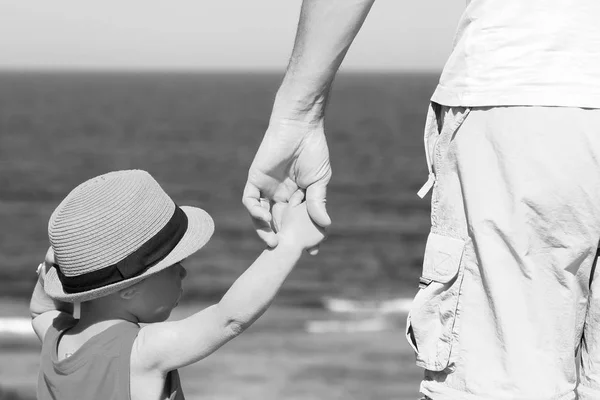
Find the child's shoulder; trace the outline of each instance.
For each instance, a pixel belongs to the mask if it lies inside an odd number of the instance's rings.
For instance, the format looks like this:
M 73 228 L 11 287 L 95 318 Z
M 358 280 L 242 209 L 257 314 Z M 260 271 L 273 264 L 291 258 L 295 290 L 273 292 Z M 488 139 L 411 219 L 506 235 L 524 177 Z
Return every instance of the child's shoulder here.
M 140 327 L 135 324 L 124 321 L 106 325 L 97 325 L 89 327 L 84 327 L 67 320 L 56 325 L 57 332 L 55 335 L 49 335 L 48 340 L 56 341 L 56 348 L 59 360 L 69 357 L 77 352 L 83 357 L 95 354 L 101 354 L 109 358 L 114 358 L 129 354 L 131 350 Z
M 42 342 L 46 342 L 51 337 L 58 335 L 60 332 L 73 327 L 77 322 L 72 315 L 67 313 L 56 310 L 52 310 L 41 314 L 35 317 L 32 321 L 32 326 Z

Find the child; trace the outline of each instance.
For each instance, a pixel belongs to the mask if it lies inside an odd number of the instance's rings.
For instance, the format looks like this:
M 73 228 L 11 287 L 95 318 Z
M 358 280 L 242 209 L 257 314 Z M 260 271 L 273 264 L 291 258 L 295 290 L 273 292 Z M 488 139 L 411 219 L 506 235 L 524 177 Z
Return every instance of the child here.
M 57 399 L 121 399 L 142 400 L 184 399 L 176 369 L 201 360 L 241 333 L 265 311 L 304 251 L 324 240 L 323 231 L 312 223 L 307 213 L 302 192 L 297 192 L 284 211 L 278 234 L 280 243 L 276 248 L 264 250 L 254 263 L 237 279 L 218 304 L 209 307 L 183 320 L 165 322 L 182 294 L 182 281 L 187 273 L 181 262 L 205 245 L 213 233 L 213 220 L 204 210 L 192 207 L 178 207 L 146 171 L 133 170 L 112 172 L 89 180 L 75 188 L 59 205 L 51 216 L 48 229 L 51 246 L 45 261 L 38 269 L 39 277 L 31 302 L 32 326 L 43 344 L 37 390 L 38 400 Z M 73 319 L 73 302 L 81 303 L 80 319 Z

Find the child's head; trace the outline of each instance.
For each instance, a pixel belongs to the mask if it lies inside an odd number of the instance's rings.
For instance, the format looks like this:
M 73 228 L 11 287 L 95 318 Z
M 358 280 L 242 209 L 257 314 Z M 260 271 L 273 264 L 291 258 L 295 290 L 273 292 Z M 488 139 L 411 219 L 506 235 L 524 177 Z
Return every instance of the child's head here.
M 214 227 L 211 217 L 202 209 L 193 207 L 178 207 L 146 171 L 133 170 L 112 172 L 86 181 L 69 193 L 52 214 L 49 224 L 49 236 L 55 259 L 55 265 L 48 270 L 44 279 L 44 287 L 49 296 L 57 300 L 72 302 L 81 302 L 99 299 L 93 303 L 110 303 L 115 306 L 123 305 L 143 322 L 153 322 L 165 319 L 178 301 L 181 294 L 181 281 L 186 274 L 180 262 L 205 245 L 212 235 Z
M 113 319 L 118 318 L 137 321 L 145 323 L 161 322 L 167 319 L 172 311 L 177 305 L 182 294 L 182 281 L 187 272 L 180 262 L 166 268 L 161 271 L 151 275 L 137 283 L 115 292 L 82 303 L 83 312 L 92 314 L 94 318 L 108 318 Z

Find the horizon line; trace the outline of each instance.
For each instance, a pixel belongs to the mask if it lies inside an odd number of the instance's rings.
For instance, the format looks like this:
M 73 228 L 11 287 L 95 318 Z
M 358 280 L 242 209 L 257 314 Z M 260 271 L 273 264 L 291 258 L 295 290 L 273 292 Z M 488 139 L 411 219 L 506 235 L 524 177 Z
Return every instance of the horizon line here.
M 239 73 L 258 74 L 279 74 L 283 75 L 285 72 L 285 68 L 192 68 L 170 67 L 166 68 L 146 67 L 67 67 L 37 66 L 0 66 L 0 73 L 164 73 L 175 74 L 179 73 L 183 74 L 196 73 L 219 74 L 235 74 Z M 441 69 L 437 68 L 345 68 L 341 67 L 337 74 L 356 73 L 382 74 L 405 73 L 441 73 Z

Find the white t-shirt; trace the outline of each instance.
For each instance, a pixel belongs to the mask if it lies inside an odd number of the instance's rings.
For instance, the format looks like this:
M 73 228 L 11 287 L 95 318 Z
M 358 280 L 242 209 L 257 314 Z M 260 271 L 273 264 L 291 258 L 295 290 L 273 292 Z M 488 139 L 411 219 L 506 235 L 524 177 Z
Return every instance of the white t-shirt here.
M 446 106 L 482 106 L 515 105 L 562 106 L 600 108 L 600 0 L 467 0 L 467 6 L 459 22 L 452 52 L 445 66 L 432 100 Z

